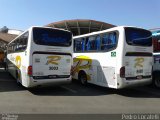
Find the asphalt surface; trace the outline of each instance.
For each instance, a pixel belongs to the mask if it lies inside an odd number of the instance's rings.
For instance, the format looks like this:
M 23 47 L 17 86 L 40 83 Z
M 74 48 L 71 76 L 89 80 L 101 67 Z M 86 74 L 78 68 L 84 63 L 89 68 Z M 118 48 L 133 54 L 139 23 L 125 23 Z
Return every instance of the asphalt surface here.
M 117 90 L 106 88 L 100 87 L 93 85 L 89 84 L 88 86 L 82 86 L 78 81 L 74 81 L 70 84 L 53 87 L 38 88 L 29 90 L 21 86 L 18 86 L 15 80 L 8 73 L 1 69 L 0 72 L 0 113 L 31 114 L 87 114 L 107 114 L 126 113 L 124 114 L 131 113 L 159 113 L 160 109 L 160 89 L 150 86 L 137 87 L 128 89 Z

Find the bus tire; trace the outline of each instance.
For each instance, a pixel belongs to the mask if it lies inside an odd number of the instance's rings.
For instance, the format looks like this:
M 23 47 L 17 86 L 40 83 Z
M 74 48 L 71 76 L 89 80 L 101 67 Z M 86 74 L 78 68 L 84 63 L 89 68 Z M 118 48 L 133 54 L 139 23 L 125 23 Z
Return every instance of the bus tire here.
M 78 77 L 79 82 L 80 81 L 82 85 L 87 85 L 87 76 L 85 72 L 84 71 L 80 71 Z
M 156 79 L 154 80 L 155 82 L 155 86 L 159 88 L 160 88 L 160 79 Z
M 159 77 L 160 71 L 156 72 L 154 72 L 153 75 L 153 82 L 156 87 L 160 88 L 160 75 Z
M 16 81 L 19 86 L 20 84 L 20 78 L 18 74 L 19 74 L 17 69 L 16 72 Z
M 8 73 L 8 65 L 6 63 L 6 70 Z

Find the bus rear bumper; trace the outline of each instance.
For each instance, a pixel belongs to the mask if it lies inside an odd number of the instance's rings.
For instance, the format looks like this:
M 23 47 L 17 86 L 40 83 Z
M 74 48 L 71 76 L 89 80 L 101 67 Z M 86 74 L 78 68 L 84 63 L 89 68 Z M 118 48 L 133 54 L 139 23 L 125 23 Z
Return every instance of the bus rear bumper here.
M 133 80 L 135 79 L 131 80 L 126 80 L 125 78 L 121 78 L 117 84 L 117 89 L 126 88 L 139 86 L 143 86 L 148 85 L 152 83 L 152 78 L 141 79 L 137 79 Z
M 29 87 L 43 86 L 57 86 L 58 85 L 70 83 L 72 78 L 71 77 L 67 78 L 63 78 L 53 79 L 46 79 L 36 80 L 31 77 L 29 77 L 29 82 L 27 83 L 30 83 L 26 86 L 25 87 L 31 88 Z

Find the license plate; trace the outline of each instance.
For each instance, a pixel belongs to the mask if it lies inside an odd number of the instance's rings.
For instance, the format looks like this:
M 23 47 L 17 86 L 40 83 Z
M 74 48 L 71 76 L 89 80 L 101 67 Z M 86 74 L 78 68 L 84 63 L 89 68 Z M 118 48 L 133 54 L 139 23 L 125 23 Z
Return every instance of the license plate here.
M 54 75 L 49 75 L 49 78 L 56 78 L 58 76 Z
M 142 79 L 144 77 L 141 76 L 137 76 L 137 79 Z

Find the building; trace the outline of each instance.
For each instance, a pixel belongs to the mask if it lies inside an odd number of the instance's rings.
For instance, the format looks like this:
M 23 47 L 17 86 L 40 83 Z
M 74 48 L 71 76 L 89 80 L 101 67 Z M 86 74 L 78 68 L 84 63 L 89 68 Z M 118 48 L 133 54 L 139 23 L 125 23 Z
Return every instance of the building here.
M 7 44 L 16 37 L 18 36 L 16 35 L 5 33 L 0 33 L 0 49 L 3 50 L 5 49 L 6 45 Z
M 8 43 L 9 42 L 14 39 L 17 35 L 10 34 L 6 33 L 0 33 L 0 62 L 3 61 L 4 55 L 4 51 L 6 50 L 6 46 Z
M 10 29 L 5 26 L 1 28 L 0 31 L 0 48 L 1 52 L 3 49 L 4 51 L 7 43 L 8 43 L 23 32 L 24 31 L 14 29 Z

